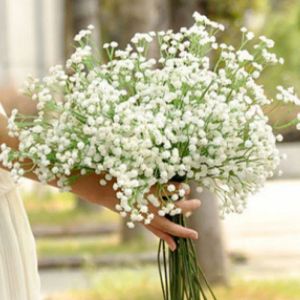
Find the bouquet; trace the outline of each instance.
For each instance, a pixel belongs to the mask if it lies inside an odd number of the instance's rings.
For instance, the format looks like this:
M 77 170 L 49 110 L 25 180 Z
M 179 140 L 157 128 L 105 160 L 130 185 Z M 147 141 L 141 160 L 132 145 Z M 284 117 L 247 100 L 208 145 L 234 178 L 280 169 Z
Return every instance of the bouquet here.
M 128 217 L 127 225 L 132 229 L 136 222 L 150 223 L 154 217 L 149 208 L 150 204 L 157 207 L 161 216 L 166 216 L 176 222 L 184 225 L 185 221 L 175 202 L 185 196 L 185 189 L 177 188 L 170 181 L 196 181 L 200 189 L 206 188 L 218 196 L 221 215 L 231 212 L 242 212 L 246 205 L 248 196 L 257 191 L 278 168 L 281 156 L 276 146 L 276 141 L 282 141 L 279 129 L 294 125 L 300 130 L 300 114 L 289 122 L 272 127 L 265 112 L 268 107 L 278 108 L 282 105 L 300 105 L 300 101 L 292 87 L 286 89 L 278 85 L 276 99 L 268 98 L 258 80 L 263 70 L 270 65 L 282 64 L 283 60 L 269 50 L 274 46 L 274 42 L 261 35 L 254 43 L 254 34 L 245 28 L 241 28 L 241 42 L 238 48 L 218 41 L 224 26 L 194 12 L 195 23 L 189 28 L 181 28 L 179 32 L 168 31 L 137 33 L 123 51 L 116 42 L 103 44 L 106 58 L 101 58 L 91 39 L 92 25 L 75 36 L 75 51 L 63 66 L 50 67 L 49 75 L 41 79 L 29 78 L 25 86 L 25 94 L 37 102 L 38 115 L 34 116 L 21 115 L 14 110 L 9 120 L 9 130 L 11 135 L 19 139 L 19 150 L 14 150 L 2 144 L 0 159 L 16 179 L 28 172 L 34 172 L 42 183 L 56 179 L 61 189 L 68 190 L 80 175 L 89 173 L 106 174 L 99 184 L 106 185 L 109 180 L 115 179 L 114 187 L 119 203 L 116 207 L 122 217 Z M 177 238 L 177 251 L 168 253 L 162 240 L 159 246 L 159 267 L 165 300 L 202 299 L 215 298 L 198 266 L 194 248 L 190 240 Z M 159 46 L 160 57 L 155 59 L 148 56 L 149 47 L 155 40 Z M 151 193 L 150 187 L 158 185 L 157 193 Z

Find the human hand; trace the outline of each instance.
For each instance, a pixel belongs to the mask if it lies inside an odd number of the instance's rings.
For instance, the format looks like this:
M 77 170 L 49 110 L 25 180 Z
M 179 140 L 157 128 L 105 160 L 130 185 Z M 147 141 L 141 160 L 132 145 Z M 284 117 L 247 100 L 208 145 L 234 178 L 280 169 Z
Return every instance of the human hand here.
M 100 186 L 98 181 L 102 178 L 98 175 L 94 174 L 83 176 L 77 180 L 72 189 L 74 193 L 75 193 L 85 200 L 101 205 L 111 210 L 116 211 L 115 206 L 120 202 L 116 197 L 115 191 L 112 186 L 114 182 L 113 180 L 108 182 L 106 186 Z M 149 225 L 144 225 L 146 228 L 159 238 L 164 240 L 173 252 L 176 248 L 176 244 L 174 240 L 174 237 L 197 239 L 198 235 L 197 231 L 187 227 L 182 226 L 171 221 L 165 216 L 160 216 L 158 213 L 158 208 L 150 205 L 150 211 L 154 214 L 154 218 Z M 181 209 L 183 214 L 190 214 L 201 206 L 201 200 L 195 199 L 188 200 L 184 198 L 173 203 Z M 152 187 L 151 192 L 155 192 L 156 187 Z M 189 191 L 188 189 L 185 194 L 188 195 Z
M 158 209 L 151 205 L 150 210 L 154 214 L 154 218 L 149 225 L 143 225 L 150 231 L 159 238 L 163 240 L 168 244 L 169 247 L 173 252 L 176 248 L 176 243 L 173 237 L 189 238 L 194 240 L 198 239 L 198 235 L 197 231 L 187 227 L 182 226 L 171 221 L 165 216 L 160 216 L 158 213 Z M 185 215 L 189 215 L 201 206 L 201 201 L 198 199 L 189 199 L 183 198 L 182 200 L 174 202 L 175 206 L 181 209 L 181 213 Z M 186 190 L 186 195 L 189 195 L 190 189 Z

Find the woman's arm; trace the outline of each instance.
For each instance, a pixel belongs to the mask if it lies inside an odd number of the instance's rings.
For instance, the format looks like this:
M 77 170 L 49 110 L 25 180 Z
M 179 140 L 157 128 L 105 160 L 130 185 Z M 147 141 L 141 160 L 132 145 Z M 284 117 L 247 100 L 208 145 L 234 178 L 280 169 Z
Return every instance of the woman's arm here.
M 73 192 L 85 200 L 98 204 L 115 211 L 115 206 L 118 202 L 114 189 L 112 187 L 113 182 L 111 181 L 105 186 L 100 186 L 99 181 L 103 175 L 91 174 L 93 175 L 85 175 L 80 177 L 72 187 L 72 192 Z M 164 239 L 168 244 L 171 249 L 175 250 L 176 244 L 173 239 L 172 236 L 182 237 L 196 239 L 198 238 L 198 233 L 192 229 L 181 226 L 170 221 L 166 218 L 158 215 L 157 210 L 153 206 L 152 211 L 154 213 L 155 217 L 151 224 L 146 226 L 153 233 L 160 238 Z M 0 144 L 5 143 L 10 147 L 14 149 L 18 149 L 18 140 L 15 138 L 8 137 L 7 122 L 6 117 L 0 115 Z M 183 213 L 191 212 L 198 208 L 201 204 L 200 200 L 195 199 L 191 200 L 181 200 L 176 205 L 182 209 Z M 23 107 L 26 111 L 31 114 L 34 112 L 34 106 Z M 34 173 L 27 173 L 26 177 L 37 181 L 37 179 Z M 22 99 L 14 97 L 15 101 L 19 103 Z M 6 103 L 10 103 L 9 107 L 13 107 L 10 102 L 4 102 L 4 107 Z M 56 186 L 56 182 L 52 182 L 51 185 Z M 25 113 L 23 109 L 21 113 Z M 1 98 L 1 91 L 0 93 L 0 100 Z M 5 108 L 9 111 L 6 106 Z

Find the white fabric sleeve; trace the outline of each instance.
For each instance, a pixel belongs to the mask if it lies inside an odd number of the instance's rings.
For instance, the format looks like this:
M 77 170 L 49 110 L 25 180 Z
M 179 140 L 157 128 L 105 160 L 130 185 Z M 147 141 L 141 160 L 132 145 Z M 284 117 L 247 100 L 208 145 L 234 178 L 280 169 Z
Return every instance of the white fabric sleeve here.
M 23 202 L 15 186 L 7 173 L 0 170 L 0 299 L 7 300 L 40 300 L 40 280 L 38 274 L 36 251 L 35 242 L 23 204 Z

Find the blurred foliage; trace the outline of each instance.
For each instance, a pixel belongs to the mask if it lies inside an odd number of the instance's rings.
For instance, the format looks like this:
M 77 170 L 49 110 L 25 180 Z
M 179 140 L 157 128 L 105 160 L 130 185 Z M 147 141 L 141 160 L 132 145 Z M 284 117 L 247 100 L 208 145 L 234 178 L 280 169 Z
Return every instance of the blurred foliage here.
M 77 200 L 74 194 L 68 193 L 60 193 L 51 189 L 44 188 L 42 194 L 36 193 L 34 189 L 31 191 L 23 191 L 22 196 L 25 201 L 25 207 L 28 212 L 30 222 L 33 227 L 36 225 L 48 225 L 73 226 L 87 224 L 91 225 L 94 224 L 100 225 L 106 223 L 114 224 L 118 223 L 120 219 L 118 215 L 110 210 L 104 209 L 100 211 L 98 210 L 87 210 L 77 206 Z
M 124 45 L 133 33 L 133 28 L 132 23 L 135 23 L 134 31 L 155 30 L 162 30 L 173 26 L 178 22 L 180 26 L 187 26 L 191 23 L 192 17 L 192 13 L 182 19 L 175 13 L 178 9 L 182 12 L 178 14 L 184 14 L 184 10 L 190 12 L 196 10 L 204 14 L 213 19 L 227 23 L 232 23 L 243 24 L 246 14 L 265 13 L 270 9 L 269 0 L 188 0 L 162 0 L 159 8 L 158 0 L 148 0 L 153 4 L 146 5 L 145 1 L 140 2 L 129 0 L 100 0 L 101 10 L 102 41 L 106 42 L 114 39 Z M 158 24 L 156 24 L 157 20 L 150 20 L 156 13 L 160 13 Z M 155 7 L 160 9 L 155 13 Z M 158 28 L 151 28 L 154 26 L 158 26 Z M 174 22 L 174 18 L 179 19 Z M 168 20 L 170 24 L 166 25 Z M 130 16 L 127 20 L 126 16 Z M 168 7 L 168 13 L 166 10 Z
M 279 10 L 275 10 L 269 13 L 266 17 L 265 25 L 261 33 L 275 41 L 275 45 L 274 52 L 285 59 L 285 64 L 282 66 L 276 66 L 265 70 L 262 77 L 262 82 L 264 83 L 268 96 L 273 97 L 275 96 L 277 85 L 294 86 L 298 94 L 300 94 L 300 57 L 299 53 L 300 45 L 300 1 L 292 0 L 282 2 Z M 300 109 L 291 106 L 279 110 L 272 114 L 270 117 L 272 123 L 278 122 L 282 123 L 296 116 Z M 285 141 L 300 141 L 300 132 L 295 130 L 293 127 L 284 131 L 285 137 L 286 135 Z
M 119 216 L 115 213 L 111 211 L 107 210 L 100 211 L 92 211 L 88 212 L 79 208 L 75 208 L 75 209 L 63 211 L 59 211 L 47 210 L 43 209 L 39 211 L 35 210 L 27 209 L 29 217 L 30 222 L 33 227 L 36 225 L 46 225 L 75 226 L 88 224 L 89 225 L 99 225 L 103 224 L 112 223 L 116 224 L 119 220 Z M 60 201 L 64 201 L 57 199 Z
M 59 257 L 70 256 L 85 257 L 107 255 L 127 253 L 140 253 L 152 250 L 155 251 L 157 247 L 156 243 L 153 239 L 153 243 L 146 243 L 141 240 L 136 240 L 125 245 L 120 242 L 120 238 L 118 234 L 102 237 L 98 236 L 86 238 L 67 238 L 59 239 L 45 238 L 37 240 L 37 249 L 39 258 L 48 257 Z
M 224 19 L 231 22 L 243 19 L 245 15 L 248 11 L 252 12 L 257 11 L 261 11 L 265 12 L 269 8 L 269 4 L 268 0 L 247 0 L 249 1 L 241 0 L 210 0 L 205 2 L 204 9 L 205 7 L 205 13 L 210 17 L 220 19 Z
M 124 269 L 118 270 L 103 270 L 91 278 L 94 286 L 90 291 L 76 291 L 50 297 L 46 300 L 108 300 L 155 300 L 161 298 L 159 278 L 155 267 L 142 267 L 135 270 Z M 295 279 L 259 280 L 248 280 L 234 279 L 230 287 L 215 287 L 217 299 L 228 300 L 297 300 L 300 298 L 300 281 Z
M 62 212 L 69 211 L 74 209 L 76 203 L 74 194 L 68 193 L 61 193 L 54 191 L 50 188 L 44 187 L 41 189 L 36 190 L 34 186 L 33 189 L 29 191 L 23 191 L 22 196 L 25 201 L 26 208 L 32 212 L 47 211 L 55 213 L 56 212 Z
M 285 6 L 282 10 L 273 12 L 266 17 L 266 23 L 263 30 L 264 34 L 274 40 L 276 44 L 274 50 L 277 54 L 285 59 L 285 63 L 284 66 L 279 66 L 265 71 L 264 81 L 268 90 L 272 90 L 277 84 L 282 83 L 289 85 L 293 85 L 300 93 L 300 57 L 299 53 L 300 45 L 300 3 L 297 1 L 290 1 L 289 5 Z

